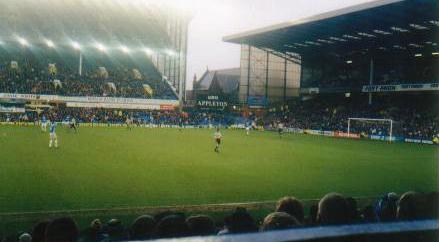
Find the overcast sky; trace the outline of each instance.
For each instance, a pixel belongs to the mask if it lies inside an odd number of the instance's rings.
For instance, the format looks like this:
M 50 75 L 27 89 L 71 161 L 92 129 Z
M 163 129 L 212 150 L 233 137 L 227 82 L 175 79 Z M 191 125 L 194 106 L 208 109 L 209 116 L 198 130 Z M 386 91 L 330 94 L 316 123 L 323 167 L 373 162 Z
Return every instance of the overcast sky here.
M 223 42 L 222 37 L 244 31 L 292 20 L 298 19 L 333 10 L 366 2 L 370 2 L 372 0 L 188 0 L 192 2 L 191 10 L 194 15 L 189 27 L 188 50 L 187 88 L 192 90 L 192 82 L 194 74 L 199 78 L 206 69 L 207 65 L 211 69 L 218 69 L 234 67 L 239 67 L 240 51 L 240 46 Z

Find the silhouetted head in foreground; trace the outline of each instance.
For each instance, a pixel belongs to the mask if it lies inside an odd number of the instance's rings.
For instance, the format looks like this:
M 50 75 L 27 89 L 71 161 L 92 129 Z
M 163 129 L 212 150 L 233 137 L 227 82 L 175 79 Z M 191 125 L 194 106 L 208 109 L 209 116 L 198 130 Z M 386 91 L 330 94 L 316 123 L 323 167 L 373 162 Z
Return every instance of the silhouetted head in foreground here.
M 245 208 L 239 207 L 238 207 L 231 215 L 225 218 L 224 223 L 228 233 L 239 233 L 254 232 L 258 230 L 254 220 Z
M 261 231 L 278 230 L 292 228 L 297 227 L 301 225 L 299 221 L 293 216 L 287 213 L 283 212 L 274 212 L 265 217 L 265 218 L 261 227 Z
M 373 223 L 377 222 L 377 217 L 373 206 L 369 205 L 367 206 L 366 206 L 361 210 L 361 214 L 362 222 L 369 223 Z
M 127 239 L 126 236 L 124 227 L 122 223 L 119 219 L 110 219 L 107 223 L 104 230 L 108 235 L 110 240 L 113 241 L 122 241 Z
M 305 222 L 304 221 L 304 212 L 303 205 L 299 200 L 294 197 L 282 197 L 277 203 L 276 210 L 274 211 L 279 212 L 284 212 L 294 217 L 301 223 Z
M 32 242 L 44 242 L 45 240 L 45 232 L 47 227 L 50 222 L 51 221 L 46 220 L 38 223 L 33 227 L 32 234 Z
M 24 233 L 20 235 L 18 239 L 18 242 L 31 242 L 32 238 L 30 234 L 28 233 Z
M 189 232 L 189 230 L 185 222 L 185 220 L 184 216 L 178 215 L 168 215 L 160 220 L 157 225 L 156 231 L 158 236 L 161 238 L 172 238 L 188 236 Z
M 45 236 L 45 241 L 48 242 L 76 242 L 78 239 L 79 235 L 79 231 L 77 225 L 73 219 L 66 217 L 62 217 L 64 218 L 59 218 L 55 219 L 48 224 L 46 229 Z
M 318 223 L 325 225 L 345 224 L 349 222 L 349 208 L 347 203 L 345 199 L 341 194 L 335 193 L 329 193 L 323 197 L 320 201 L 318 205 Z
M 356 221 L 359 219 L 359 215 L 357 201 L 352 197 L 347 197 L 346 200 L 348 208 L 349 221 L 352 222 Z
M 194 215 L 196 216 L 191 216 L 186 219 L 186 224 L 188 225 L 190 232 L 191 235 L 195 236 L 212 235 L 216 233 L 216 228 L 213 219 L 205 215 Z
M 398 202 L 399 198 L 396 193 L 387 193 L 379 200 L 378 201 L 375 210 L 377 216 L 379 220 L 384 222 L 397 220 L 396 219 Z
M 397 214 L 397 218 L 400 220 L 412 220 L 419 219 L 420 217 L 421 195 L 418 193 L 411 191 L 403 194 L 400 198 L 398 202 Z
M 316 225 L 317 223 L 317 219 L 318 205 L 316 204 L 314 204 L 310 206 L 309 210 L 309 214 L 307 220 L 307 224 L 312 225 Z
M 143 215 L 143 216 L 138 217 L 133 223 L 130 228 L 129 234 L 130 236 L 130 240 L 145 240 L 153 238 L 153 237 L 155 233 L 155 227 L 156 223 L 155 219 L 151 216 L 147 215 Z

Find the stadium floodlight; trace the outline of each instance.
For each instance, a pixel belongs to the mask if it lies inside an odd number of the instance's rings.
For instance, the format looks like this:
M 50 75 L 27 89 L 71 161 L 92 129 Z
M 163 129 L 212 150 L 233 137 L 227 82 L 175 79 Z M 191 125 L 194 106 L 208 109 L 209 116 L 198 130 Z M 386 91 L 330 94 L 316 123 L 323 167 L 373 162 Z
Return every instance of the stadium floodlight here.
M 22 37 L 18 37 L 17 39 L 19 43 L 23 46 L 29 46 L 29 42 L 25 39 Z
M 428 27 L 418 24 L 409 24 L 409 26 L 415 29 L 419 30 L 423 30 L 428 29 Z
M 169 49 L 168 48 L 165 52 L 168 56 L 172 56 L 171 57 L 176 55 L 176 54 L 173 50 Z
M 54 42 L 48 39 L 46 41 L 46 45 L 50 48 L 54 48 L 55 46 Z
M 144 51 L 147 55 L 151 55 L 153 52 L 151 49 L 147 48 L 143 48 L 143 53 Z
M 79 50 L 81 49 L 81 45 L 77 42 L 73 41 L 71 44 L 71 45 L 74 49 Z
M 424 56 L 420 53 L 416 54 L 413 56 L 418 57 L 420 57 Z
M 100 43 L 96 43 L 95 46 L 98 50 L 102 52 L 106 52 L 107 50 L 106 46 L 104 46 L 104 45 Z
M 123 45 L 118 48 L 123 52 L 128 54 L 130 51 L 131 50 L 127 47 Z

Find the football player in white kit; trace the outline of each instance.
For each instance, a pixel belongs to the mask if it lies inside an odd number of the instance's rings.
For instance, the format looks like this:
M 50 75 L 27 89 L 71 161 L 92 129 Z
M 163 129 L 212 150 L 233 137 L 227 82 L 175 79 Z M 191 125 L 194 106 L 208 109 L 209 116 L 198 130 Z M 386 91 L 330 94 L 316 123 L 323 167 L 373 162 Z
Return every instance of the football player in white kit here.
M 76 119 L 73 117 L 72 117 L 70 122 L 69 125 L 70 129 L 74 129 L 75 132 L 77 132 L 77 126 Z
M 53 143 L 54 145 L 55 146 L 53 147 L 58 148 L 58 144 L 56 132 L 56 127 L 57 125 L 55 121 L 53 119 L 50 123 L 50 135 L 49 148 L 52 148 Z
M 47 128 L 47 119 L 45 115 L 43 115 L 41 119 L 41 131 L 46 132 Z
M 133 119 L 128 116 L 127 117 L 125 122 L 128 130 L 131 130 L 132 128 Z
M 284 124 L 281 122 L 279 122 L 277 126 L 278 128 L 278 133 L 280 138 L 282 138 L 283 133 L 284 129 L 283 131 L 284 128 Z
M 218 153 L 219 151 L 220 146 L 222 137 L 222 135 L 219 128 L 217 128 L 215 133 L 214 134 L 214 138 L 216 145 L 214 151 Z

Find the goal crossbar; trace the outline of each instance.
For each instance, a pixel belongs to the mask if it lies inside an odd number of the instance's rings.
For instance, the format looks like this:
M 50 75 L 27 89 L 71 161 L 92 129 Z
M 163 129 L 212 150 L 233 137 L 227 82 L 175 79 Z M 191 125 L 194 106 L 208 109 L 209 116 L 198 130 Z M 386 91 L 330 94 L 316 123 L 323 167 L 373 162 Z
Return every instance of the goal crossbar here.
M 383 122 L 388 122 L 390 123 L 389 136 L 389 142 L 392 142 L 393 132 L 393 122 L 395 122 L 391 119 L 386 119 L 368 118 L 348 118 L 348 130 L 347 128 L 348 137 L 350 136 L 351 122 L 352 120 L 361 121 L 366 121 Z

